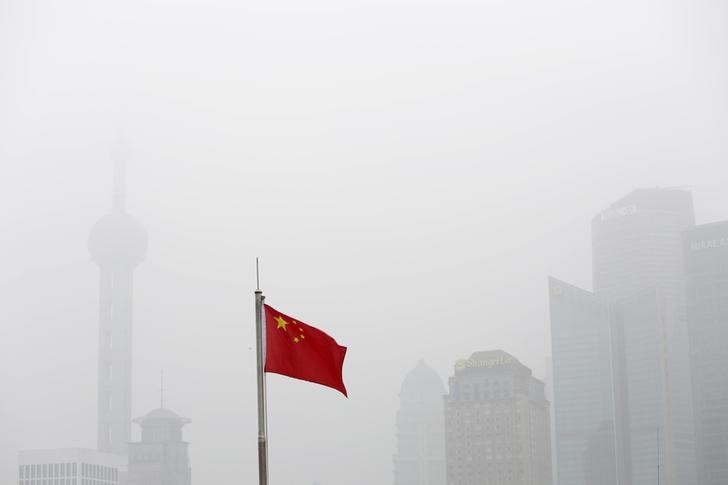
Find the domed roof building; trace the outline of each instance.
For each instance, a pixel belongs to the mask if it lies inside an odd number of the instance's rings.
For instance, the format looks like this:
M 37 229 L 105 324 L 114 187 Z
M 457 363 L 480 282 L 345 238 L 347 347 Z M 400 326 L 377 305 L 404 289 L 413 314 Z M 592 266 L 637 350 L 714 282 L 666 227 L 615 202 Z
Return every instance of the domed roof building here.
M 172 410 L 162 407 L 151 411 L 144 416 L 133 420 L 142 427 L 141 441 L 129 443 L 128 485 L 191 485 L 191 472 L 188 449 L 190 444 L 183 440 L 182 429 L 191 420 L 180 416 Z
M 442 380 L 435 370 L 422 360 L 420 360 L 415 368 L 410 371 L 402 382 L 400 393 L 400 397 L 429 400 L 434 399 L 436 395 L 438 401 L 442 401 L 442 397 L 447 392 Z
M 445 485 L 445 441 L 443 399 L 446 392 L 442 379 L 428 364 L 421 360 L 417 366 L 405 377 L 400 390 L 400 406 L 397 416 L 397 452 L 394 457 L 394 485 Z

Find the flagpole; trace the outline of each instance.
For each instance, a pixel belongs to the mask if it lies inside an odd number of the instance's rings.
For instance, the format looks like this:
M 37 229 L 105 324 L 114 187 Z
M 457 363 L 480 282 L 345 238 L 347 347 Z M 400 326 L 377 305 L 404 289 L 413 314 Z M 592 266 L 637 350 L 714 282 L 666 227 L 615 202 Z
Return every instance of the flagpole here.
M 256 280 L 257 288 L 255 292 L 256 316 L 257 372 L 258 422 L 258 451 L 259 473 L 259 485 L 268 485 L 267 421 L 266 385 L 264 364 L 263 315 L 263 304 L 265 299 L 260 288 L 258 268 L 258 260 L 256 257 Z

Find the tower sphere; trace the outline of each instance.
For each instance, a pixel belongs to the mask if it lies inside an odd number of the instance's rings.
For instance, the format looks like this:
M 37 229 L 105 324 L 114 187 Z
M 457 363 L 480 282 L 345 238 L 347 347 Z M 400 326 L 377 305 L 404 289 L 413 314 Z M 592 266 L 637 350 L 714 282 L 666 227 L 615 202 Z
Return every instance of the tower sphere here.
M 113 265 L 121 265 L 136 266 L 144 260 L 147 248 L 147 232 L 143 225 L 134 217 L 122 212 L 114 212 L 103 217 L 93 226 L 89 238 L 89 250 L 93 261 L 100 266 Z

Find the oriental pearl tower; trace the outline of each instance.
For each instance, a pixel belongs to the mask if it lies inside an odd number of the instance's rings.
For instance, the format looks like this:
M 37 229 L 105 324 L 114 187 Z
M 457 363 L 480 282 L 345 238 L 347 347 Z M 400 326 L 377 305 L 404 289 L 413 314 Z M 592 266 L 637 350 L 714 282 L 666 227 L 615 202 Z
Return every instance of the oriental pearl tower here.
M 143 261 L 147 247 L 147 232 L 137 219 L 125 212 L 125 161 L 127 157 L 125 147 L 120 146 L 113 152 L 114 164 L 113 195 L 112 212 L 99 220 L 91 230 L 88 244 L 92 261 L 100 267 L 98 383 L 98 451 L 124 454 L 131 439 L 132 354 L 132 322 L 133 274 L 135 267 Z

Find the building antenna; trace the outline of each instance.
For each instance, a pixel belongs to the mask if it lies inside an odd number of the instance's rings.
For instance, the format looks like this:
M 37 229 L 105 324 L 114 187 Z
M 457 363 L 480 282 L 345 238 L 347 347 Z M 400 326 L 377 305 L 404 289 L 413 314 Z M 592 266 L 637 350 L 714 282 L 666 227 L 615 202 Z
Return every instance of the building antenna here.
M 161 371 L 160 382 L 160 408 L 164 408 L 164 371 L 162 367 Z

